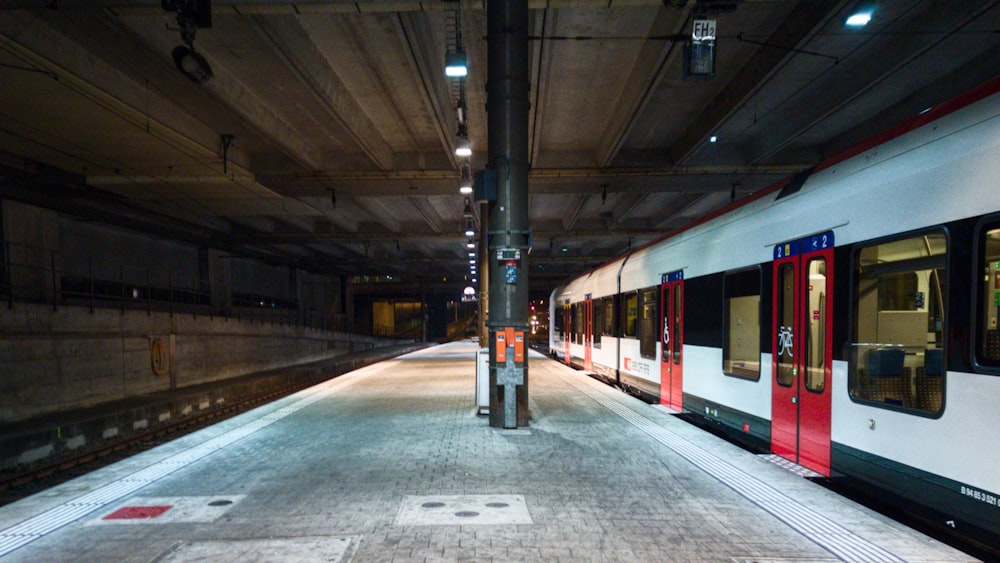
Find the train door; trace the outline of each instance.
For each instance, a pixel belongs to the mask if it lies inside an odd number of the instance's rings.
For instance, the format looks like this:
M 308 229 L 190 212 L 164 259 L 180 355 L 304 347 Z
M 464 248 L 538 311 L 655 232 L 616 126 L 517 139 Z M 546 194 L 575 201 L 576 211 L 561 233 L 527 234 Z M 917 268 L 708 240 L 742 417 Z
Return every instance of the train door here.
M 592 369 L 593 328 L 593 302 L 589 293 L 583 303 L 584 343 L 584 369 L 588 370 Z
M 833 251 L 833 233 L 829 232 L 775 247 L 773 267 L 772 413 L 771 448 L 774 453 L 827 476 L 830 472 Z
M 574 337 L 574 329 L 572 325 L 572 310 L 568 300 L 563 309 L 565 333 L 565 336 L 563 340 L 564 346 L 564 360 L 567 365 L 572 364 L 571 353 L 571 342 Z
M 683 332 L 683 290 L 684 286 L 682 270 L 663 276 L 660 290 L 661 336 L 660 403 L 678 410 L 682 410 Z

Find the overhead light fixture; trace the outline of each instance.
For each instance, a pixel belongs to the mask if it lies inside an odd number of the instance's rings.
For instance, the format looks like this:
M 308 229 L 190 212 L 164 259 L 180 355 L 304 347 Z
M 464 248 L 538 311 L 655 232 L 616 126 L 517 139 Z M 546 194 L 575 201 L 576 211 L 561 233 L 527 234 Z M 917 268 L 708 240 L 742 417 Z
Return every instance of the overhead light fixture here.
M 468 72 L 467 57 L 463 51 L 445 53 L 445 76 L 452 78 L 461 78 L 467 76 Z
M 200 84 L 212 78 L 213 73 L 205 58 L 194 50 L 193 44 L 198 28 L 212 28 L 211 13 L 211 0 L 161 0 L 162 9 L 169 11 L 175 11 L 182 41 L 186 44 L 173 48 L 172 57 L 176 66 L 182 73 L 195 83 Z
M 716 143 L 718 139 L 719 138 L 715 135 L 713 135 L 709 138 L 709 142 L 712 143 Z
M 176 66 L 184 75 L 197 84 L 201 84 L 213 77 L 212 70 L 205 59 L 191 48 L 183 46 L 178 46 L 171 52 Z
M 458 138 L 455 151 L 456 156 L 463 157 L 468 157 L 472 155 L 472 147 L 471 143 L 467 137 L 462 136 Z M 471 182 L 470 187 L 471 189 Z
M 471 219 L 467 219 L 466 221 L 466 225 L 465 230 L 464 232 L 465 236 L 470 237 L 474 236 L 475 233 L 473 227 Z
M 470 248 L 475 248 L 475 242 L 471 239 L 469 239 L 466 244 L 466 247 L 472 249 Z
M 468 256 L 471 258 L 475 257 L 475 252 L 468 252 Z
M 466 219 L 473 218 L 473 210 L 470 201 L 467 197 L 464 201 L 464 207 L 463 214 Z
M 464 195 L 470 195 L 473 191 L 473 182 L 468 164 L 463 164 L 461 168 L 461 174 L 460 193 Z M 468 197 L 465 200 L 465 208 L 463 212 L 466 218 L 471 218 L 473 214 Z M 457 149 L 455 154 L 458 154 Z
M 862 1 L 853 8 L 845 23 L 851 27 L 863 27 L 869 23 L 875 10 L 875 2 L 871 1 Z

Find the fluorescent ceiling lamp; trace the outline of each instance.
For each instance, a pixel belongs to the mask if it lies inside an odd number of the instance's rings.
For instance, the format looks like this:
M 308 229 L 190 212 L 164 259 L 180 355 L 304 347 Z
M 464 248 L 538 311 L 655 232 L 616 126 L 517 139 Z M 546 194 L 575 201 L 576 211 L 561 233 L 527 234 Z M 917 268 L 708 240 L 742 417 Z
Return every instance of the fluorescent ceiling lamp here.
M 454 78 L 466 77 L 468 73 L 467 61 L 465 53 L 463 51 L 446 53 L 445 62 L 445 75 Z
M 866 25 L 870 22 L 871 18 L 871 12 L 860 12 L 850 15 L 846 21 L 846 25 L 854 27 L 862 27 Z
M 866 25 L 870 22 L 875 9 L 875 3 L 871 1 L 863 1 L 856 5 L 851 12 L 845 23 L 849 26 L 854 27 L 862 27 Z

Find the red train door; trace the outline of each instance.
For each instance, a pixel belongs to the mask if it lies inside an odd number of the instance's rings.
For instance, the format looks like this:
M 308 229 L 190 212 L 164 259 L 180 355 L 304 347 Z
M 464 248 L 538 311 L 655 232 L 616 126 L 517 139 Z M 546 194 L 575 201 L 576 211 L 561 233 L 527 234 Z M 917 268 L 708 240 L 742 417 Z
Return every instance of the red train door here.
M 682 377 L 683 367 L 683 290 L 684 284 L 682 270 L 663 275 L 660 293 L 661 329 L 661 360 L 660 403 L 678 410 L 682 409 L 683 397 Z
M 589 293 L 583 304 L 584 309 L 583 313 L 584 333 L 584 369 L 588 370 L 592 369 L 593 328 L 593 302 Z
M 772 359 L 772 413 L 771 448 L 774 453 L 827 476 L 830 472 L 833 253 L 833 232 L 826 233 L 776 246 L 774 252 Z
M 564 318 L 564 336 L 563 340 L 564 346 L 564 360 L 567 365 L 572 364 L 570 342 L 574 337 L 574 329 L 572 325 L 572 312 L 571 307 L 568 302 L 564 306 L 563 310 Z

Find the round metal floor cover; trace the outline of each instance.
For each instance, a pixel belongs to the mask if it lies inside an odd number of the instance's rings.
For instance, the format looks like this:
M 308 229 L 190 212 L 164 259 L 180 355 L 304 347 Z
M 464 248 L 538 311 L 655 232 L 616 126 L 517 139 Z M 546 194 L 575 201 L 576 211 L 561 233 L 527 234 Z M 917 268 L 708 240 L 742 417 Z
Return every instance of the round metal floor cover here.
M 519 495 L 436 495 L 434 496 L 407 496 L 402 503 L 394 523 L 398 526 L 469 525 L 533 524 L 523 496 Z

